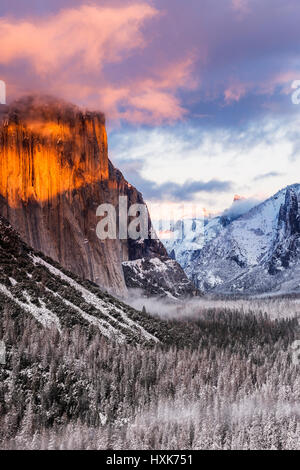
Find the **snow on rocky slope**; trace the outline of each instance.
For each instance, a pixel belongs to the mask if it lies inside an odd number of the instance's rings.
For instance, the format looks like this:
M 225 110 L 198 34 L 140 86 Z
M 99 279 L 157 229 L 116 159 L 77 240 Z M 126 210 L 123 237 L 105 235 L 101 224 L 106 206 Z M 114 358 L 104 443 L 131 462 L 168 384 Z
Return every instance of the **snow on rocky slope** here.
M 153 343 L 160 341 L 156 336 L 157 324 L 146 315 L 133 309 L 110 295 L 101 291 L 97 285 L 89 281 L 85 281 L 65 270 L 57 263 L 40 253 L 35 252 L 24 243 L 6 220 L 0 217 L 0 310 L 13 316 L 18 315 L 30 315 L 45 328 L 56 328 L 60 333 L 63 328 L 71 328 L 77 325 L 88 330 L 95 329 L 107 338 L 120 342 Z
M 174 300 L 180 298 L 197 296 L 201 294 L 187 277 L 183 270 L 176 261 L 171 259 L 151 258 L 144 258 L 131 261 L 123 262 L 123 267 L 125 279 L 128 287 L 140 289 L 142 293 L 152 296 L 169 298 Z
M 224 221 L 221 216 L 208 219 L 200 218 L 188 218 L 179 221 L 171 228 L 170 238 L 162 240 L 171 258 L 176 260 L 182 267 L 184 269 L 195 259 L 199 256 L 200 252 L 206 243 L 212 240 L 224 227 Z
M 251 293 L 274 292 L 281 293 L 300 292 L 300 213 L 299 209 L 300 185 L 296 184 L 283 189 L 270 198 L 236 219 L 225 224 L 220 218 L 212 219 L 202 230 L 202 239 L 194 231 L 194 240 L 201 240 L 198 250 L 190 250 L 189 239 L 183 237 L 183 242 L 176 241 L 173 248 L 176 258 L 199 289 L 206 291 L 213 291 L 219 293 Z M 167 250 L 171 248 L 167 243 Z

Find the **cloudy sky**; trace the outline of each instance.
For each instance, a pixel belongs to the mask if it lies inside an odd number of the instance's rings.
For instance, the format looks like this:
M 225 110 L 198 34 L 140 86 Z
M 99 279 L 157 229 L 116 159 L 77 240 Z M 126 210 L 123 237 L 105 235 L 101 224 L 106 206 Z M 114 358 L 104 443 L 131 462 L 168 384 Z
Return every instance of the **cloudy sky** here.
M 0 78 L 7 83 L 8 101 L 32 91 L 48 92 L 85 107 L 102 110 L 106 113 L 111 160 L 122 170 L 129 181 L 140 189 L 149 203 L 196 204 L 212 212 L 221 211 L 230 206 L 235 193 L 256 201 L 266 198 L 285 186 L 300 181 L 300 106 L 292 103 L 292 83 L 300 78 L 300 39 L 299 30 L 300 0 L 115 0 L 90 2 L 75 0 L 0 0 Z

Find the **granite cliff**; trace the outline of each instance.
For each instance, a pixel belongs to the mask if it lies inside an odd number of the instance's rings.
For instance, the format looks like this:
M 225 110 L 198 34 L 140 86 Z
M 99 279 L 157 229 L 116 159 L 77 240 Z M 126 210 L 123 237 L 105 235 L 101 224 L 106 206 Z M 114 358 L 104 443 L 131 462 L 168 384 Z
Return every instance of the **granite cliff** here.
M 51 97 L 29 96 L 1 109 L 0 142 L 0 214 L 5 217 L 20 234 L 23 240 L 35 249 L 50 257 L 72 272 L 120 295 L 126 295 L 127 290 L 122 263 L 132 260 L 157 257 L 163 260 L 168 260 L 167 252 L 159 240 L 152 239 L 140 240 L 99 240 L 96 234 L 96 227 L 99 219 L 96 215 L 96 208 L 103 203 L 111 203 L 118 209 L 119 195 L 127 196 L 129 205 L 144 202 L 141 194 L 125 180 L 121 172 L 117 170 L 109 160 L 107 138 L 104 114 L 84 111 L 74 106 Z M 176 265 L 176 269 L 182 273 L 180 266 Z M 151 229 L 151 221 L 149 216 L 149 232 Z

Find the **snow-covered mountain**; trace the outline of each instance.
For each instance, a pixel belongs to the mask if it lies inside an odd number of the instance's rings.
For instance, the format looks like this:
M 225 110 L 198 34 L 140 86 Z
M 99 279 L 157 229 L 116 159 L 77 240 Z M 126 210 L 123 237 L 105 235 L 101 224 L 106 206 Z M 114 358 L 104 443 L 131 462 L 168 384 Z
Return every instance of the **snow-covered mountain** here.
M 189 276 L 201 290 L 222 293 L 255 293 L 274 292 L 279 293 L 300 292 L 300 212 L 299 208 L 300 184 L 295 184 L 283 189 L 269 199 L 237 218 L 226 223 L 220 218 L 213 219 L 206 224 L 202 230 L 202 246 L 197 250 L 186 250 L 191 247 L 184 237 L 182 243 L 176 241 L 173 248 L 176 258 L 181 264 Z M 190 234 L 188 239 L 199 240 L 199 235 L 195 230 L 193 239 Z
M 175 225 L 171 227 L 170 238 L 162 239 L 162 241 L 166 248 L 170 257 L 178 262 L 182 267 L 185 270 L 190 263 L 198 257 L 205 244 L 209 242 L 216 237 L 226 224 L 228 222 L 221 217 L 216 217 L 212 218 L 187 218 L 183 220 L 179 220 Z
M 106 338 L 122 343 L 158 343 L 156 319 L 151 319 L 146 315 L 137 311 L 103 291 L 95 284 L 90 281 L 85 281 L 64 269 L 57 263 L 32 249 L 25 244 L 4 218 L 0 217 L 0 314 L 7 314 L 14 319 L 18 316 L 28 316 L 45 328 L 53 328 L 60 332 L 76 327 L 97 331 Z

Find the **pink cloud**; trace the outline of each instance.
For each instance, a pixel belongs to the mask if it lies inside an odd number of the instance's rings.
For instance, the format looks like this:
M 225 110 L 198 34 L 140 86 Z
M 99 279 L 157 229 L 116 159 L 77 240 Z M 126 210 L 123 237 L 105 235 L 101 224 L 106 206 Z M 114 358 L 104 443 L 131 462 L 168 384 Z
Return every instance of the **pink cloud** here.
M 62 83 L 58 86 L 59 94 L 70 100 L 75 96 L 83 102 L 88 102 L 91 95 L 93 96 L 92 108 L 99 108 L 106 113 L 110 121 L 112 120 L 116 121 L 123 119 L 129 122 L 134 123 L 160 124 L 164 122 L 172 122 L 182 119 L 187 113 L 176 96 L 176 91 L 182 87 L 193 89 L 197 83 L 191 76 L 192 59 L 187 59 L 168 65 L 163 69 L 152 70 L 153 77 L 138 76 L 130 80 L 126 81 L 120 86 L 104 79 L 100 87 L 75 84 L 71 85 Z
M 246 95 L 248 87 L 246 84 L 237 82 L 235 82 L 229 86 L 224 92 L 225 104 L 230 104 L 234 102 L 237 102 Z
M 161 123 L 164 121 L 172 122 L 180 119 L 186 114 L 186 110 L 182 106 L 175 94 L 178 88 L 188 88 L 193 89 L 197 86 L 197 82 L 192 78 L 191 69 L 193 62 L 192 57 L 179 62 L 170 64 L 163 69 L 153 70 L 153 78 L 141 78 L 135 81 L 127 90 L 127 97 L 126 104 L 129 109 L 125 114 L 127 120 L 133 121 L 137 120 L 140 122 L 144 121 L 150 123 L 153 119 L 157 123 Z
M 0 20 L 0 41 L 3 46 L 0 58 L 0 63 L 6 64 L 17 59 L 28 59 L 40 74 L 63 66 L 67 61 L 74 59 L 80 59 L 80 65 L 90 69 L 101 68 L 104 63 L 120 61 L 128 53 L 145 45 L 145 40 L 141 32 L 141 28 L 145 21 L 158 16 L 158 11 L 146 4 L 137 3 L 116 8 L 83 5 L 77 9 L 62 10 L 57 14 L 46 19 L 36 18 L 30 21 L 21 21 L 5 19 Z
M 0 56 L 0 65 L 11 66 L 25 61 L 29 67 L 23 86 L 27 93 L 31 76 L 34 90 L 45 91 L 93 108 L 99 108 L 106 113 L 109 119 L 125 119 L 131 122 L 148 123 L 158 123 L 180 119 L 186 114 L 176 94 L 180 88 L 194 88 L 196 84 L 192 77 L 192 67 L 195 59 L 192 54 L 187 58 L 170 59 L 166 56 L 152 57 L 149 66 L 139 71 L 129 67 L 126 61 L 143 53 L 151 39 L 151 35 L 145 33 L 145 25 L 154 21 L 160 16 L 158 10 L 145 2 L 135 3 L 102 7 L 94 5 L 83 5 L 77 8 L 64 9 L 52 16 L 19 21 L 13 18 L 4 18 L 0 20 L 0 40 L 3 47 Z M 19 87 L 21 79 L 15 75 L 11 84 L 11 90 Z M 120 68 L 120 74 L 109 70 L 116 65 Z
M 243 17 L 248 14 L 250 10 L 249 5 L 249 1 L 247 0 L 231 0 L 232 7 L 234 11 L 238 13 L 239 15 Z

